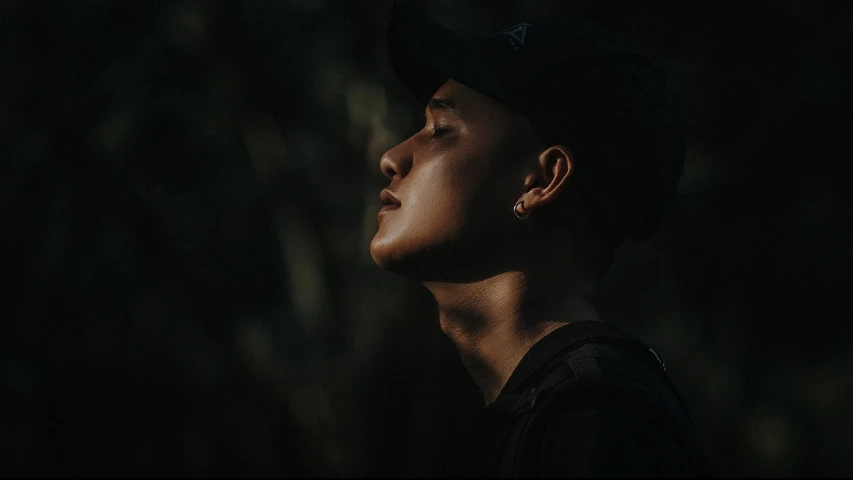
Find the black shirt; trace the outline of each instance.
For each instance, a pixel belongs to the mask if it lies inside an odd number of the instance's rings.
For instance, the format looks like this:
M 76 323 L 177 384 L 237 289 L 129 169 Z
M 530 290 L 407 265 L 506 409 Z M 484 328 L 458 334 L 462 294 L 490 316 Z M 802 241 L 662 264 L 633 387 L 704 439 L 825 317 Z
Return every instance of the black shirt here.
M 707 476 L 711 473 L 686 410 L 674 387 L 666 377 L 665 367 L 654 351 L 614 327 L 597 322 L 577 322 L 559 328 L 535 344 L 522 359 L 496 400 L 484 409 L 458 453 L 447 459 L 442 466 L 442 474 L 452 477 L 490 477 L 522 476 L 526 477 L 653 476 Z

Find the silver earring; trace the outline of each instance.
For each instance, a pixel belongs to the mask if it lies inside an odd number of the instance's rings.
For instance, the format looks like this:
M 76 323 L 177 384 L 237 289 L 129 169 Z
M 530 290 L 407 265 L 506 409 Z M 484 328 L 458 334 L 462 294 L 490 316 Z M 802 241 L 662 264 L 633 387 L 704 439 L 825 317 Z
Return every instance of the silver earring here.
M 514 205 L 513 210 L 516 217 L 521 220 L 527 220 L 530 215 L 530 212 L 520 213 L 518 208 L 521 204 L 522 206 L 524 202 L 525 201 L 521 200 Z

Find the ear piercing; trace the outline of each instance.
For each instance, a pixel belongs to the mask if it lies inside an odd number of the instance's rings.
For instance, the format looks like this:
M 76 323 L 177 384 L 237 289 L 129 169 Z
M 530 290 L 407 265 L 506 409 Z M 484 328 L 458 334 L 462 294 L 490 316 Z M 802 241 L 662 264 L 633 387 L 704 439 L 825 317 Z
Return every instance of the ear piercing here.
M 523 213 L 519 211 L 519 206 L 523 206 L 524 201 L 520 200 L 514 205 L 513 210 L 516 217 L 521 220 L 527 220 L 530 215 L 529 211 Z

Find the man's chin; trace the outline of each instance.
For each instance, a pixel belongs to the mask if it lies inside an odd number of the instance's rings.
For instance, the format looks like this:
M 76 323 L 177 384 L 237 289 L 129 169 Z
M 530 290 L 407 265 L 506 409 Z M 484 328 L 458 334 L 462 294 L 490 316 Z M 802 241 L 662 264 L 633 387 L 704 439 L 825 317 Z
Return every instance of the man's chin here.
M 374 237 L 370 245 L 370 254 L 375 263 L 382 269 L 388 270 L 393 266 L 394 260 L 388 245 Z
M 387 271 L 416 280 L 420 280 L 419 270 L 416 266 L 417 262 L 415 258 L 419 256 L 407 254 L 396 249 L 388 248 L 391 247 L 375 240 L 371 243 L 370 250 L 371 256 L 376 264 L 381 268 Z
M 392 273 L 420 282 L 448 282 L 481 279 L 484 273 L 479 248 L 462 249 L 457 243 L 454 247 L 446 243 L 429 245 L 406 242 L 393 241 L 377 234 L 370 244 L 370 254 L 376 264 L 381 268 Z
M 398 255 L 394 255 L 381 248 L 378 248 L 371 245 L 371 256 L 376 264 L 379 267 L 387 271 L 403 275 L 402 272 L 406 270 L 405 265 L 405 257 L 402 258 Z
M 429 251 L 415 252 L 404 255 L 397 252 L 393 255 L 383 255 L 381 251 L 372 249 L 371 253 L 376 264 L 381 268 L 389 272 L 421 283 L 426 282 L 454 281 L 454 269 L 442 261 L 441 256 L 431 255 Z

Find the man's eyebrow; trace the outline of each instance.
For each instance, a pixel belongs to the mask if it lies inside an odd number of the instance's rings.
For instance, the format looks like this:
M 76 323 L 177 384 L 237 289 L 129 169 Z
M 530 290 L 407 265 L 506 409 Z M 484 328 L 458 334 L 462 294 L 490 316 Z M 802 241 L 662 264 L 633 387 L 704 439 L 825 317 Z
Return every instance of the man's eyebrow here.
M 427 108 L 432 111 L 442 110 L 452 112 L 458 115 L 459 113 L 453 100 L 434 97 L 428 103 Z

